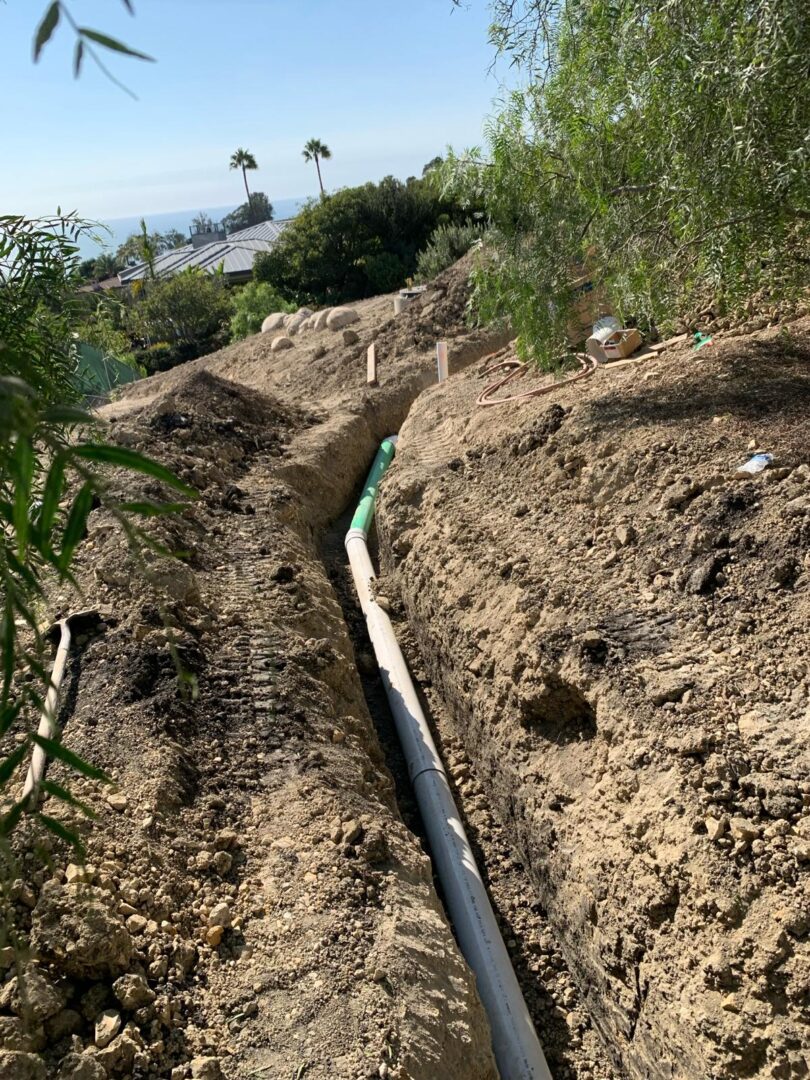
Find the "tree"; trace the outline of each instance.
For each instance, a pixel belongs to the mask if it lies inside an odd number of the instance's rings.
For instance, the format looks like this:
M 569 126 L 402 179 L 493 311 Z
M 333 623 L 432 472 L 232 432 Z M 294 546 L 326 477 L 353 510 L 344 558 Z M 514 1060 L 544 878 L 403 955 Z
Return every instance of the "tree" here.
M 196 356 L 205 352 L 214 337 L 227 323 L 232 311 L 232 298 L 220 276 L 189 268 L 169 278 L 146 283 L 142 296 L 130 311 L 130 330 L 148 345 L 162 342 L 190 348 Z
M 335 304 L 368 297 L 401 286 L 416 270 L 417 255 L 438 225 L 467 217 L 450 201 L 439 196 L 434 187 L 421 179 L 404 183 L 389 176 L 377 184 L 369 183 L 359 187 L 342 189 L 322 200 L 311 200 L 291 222 L 270 251 L 259 255 L 254 264 L 254 279 L 272 284 L 285 299 L 298 303 Z
M 202 233 L 212 231 L 214 223 L 211 217 L 205 211 L 200 211 L 192 220 L 191 225 L 194 231 Z
M 711 303 L 718 313 L 739 309 L 753 292 L 765 287 L 773 298 L 799 290 L 808 280 L 810 236 L 810 96 L 795 92 L 805 79 L 810 33 L 806 4 L 797 0 L 755 5 L 734 0 L 687 0 L 651 6 L 644 0 L 495 0 L 494 39 L 497 46 L 530 73 L 527 89 L 513 94 L 489 128 L 487 153 L 450 154 L 442 170 L 447 193 L 483 201 L 492 224 L 491 245 L 494 255 L 477 273 L 475 299 L 483 316 L 509 318 L 525 354 L 553 364 L 578 299 L 574 279 L 586 269 L 620 318 L 668 332 L 681 316 Z
M 283 300 L 272 286 L 264 282 L 250 281 L 237 291 L 234 301 L 234 312 L 230 321 L 231 341 L 239 340 L 249 335 L 259 333 L 264 320 L 268 315 L 279 312 L 293 313 L 295 305 Z
M 172 229 L 162 234 L 161 245 L 161 252 L 175 249 L 185 246 L 188 242 L 187 238 L 180 230 Z
M 251 192 L 249 203 L 245 202 L 232 212 L 224 217 L 222 223 L 227 233 L 231 233 L 247 227 L 252 224 L 256 225 L 273 219 L 273 207 L 266 195 L 262 192 Z
M 249 189 L 246 175 L 248 170 L 254 170 L 258 169 L 258 165 L 253 154 L 242 148 L 238 148 L 231 157 L 229 165 L 231 170 L 241 169 L 247 198 L 248 205 L 250 205 L 251 194 Z
M 321 173 L 320 164 L 320 160 L 328 160 L 332 156 L 329 147 L 318 139 L 312 138 L 305 145 L 302 155 L 306 162 L 314 161 L 316 165 L 321 196 L 323 198 L 325 194 Z

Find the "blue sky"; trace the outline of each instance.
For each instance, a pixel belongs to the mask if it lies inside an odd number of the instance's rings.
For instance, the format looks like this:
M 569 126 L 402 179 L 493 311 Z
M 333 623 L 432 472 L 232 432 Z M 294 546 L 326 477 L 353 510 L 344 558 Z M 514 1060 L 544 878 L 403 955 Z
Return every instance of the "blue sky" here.
M 334 158 L 323 166 L 326 187 L 349 185 L 388 175 L 420 175 L 422 166 L 449 143 L 458 147 L 481 143 L 483 122 L 499 92 L 499 80 L 490 70 L 492 49 L 487 40 L 487 0 L 466 0 L 461 9 L 444 0 L 134 0 L 136 17 L 129 16 L 120 0 L 66 0 L 77 22 L 105 32 L 156 58 L 155 65 L 105 53 L 110 68 L 139 96 L 135 102 L 105 79 L 90 61 L 78 82 L 72 78 L 73 34 L 61 24 L 37 65 L 31 62 L 31 40 L 47 0 L 0 0 L 0 39 L 3 43 L 3 115 L 0 213 L 44 214 L 61 206 L 98 219 L 241 202 L 241 175 L 227 171 L 228 157 L 238 145 L 252 150 L 261 168 L 250 177 L 252 186 L 276 199 L 317 193 L 314 166 L 304 164 L 300 151 L 307 138 L 319 137 L 331 147 Z

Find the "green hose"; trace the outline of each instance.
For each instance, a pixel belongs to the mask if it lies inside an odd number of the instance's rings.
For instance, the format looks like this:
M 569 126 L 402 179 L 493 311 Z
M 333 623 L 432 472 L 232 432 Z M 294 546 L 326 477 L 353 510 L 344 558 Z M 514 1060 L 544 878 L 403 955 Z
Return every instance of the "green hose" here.
M 395 443 L 392 438 L 387 438 L 381 444 L 371 469 L 367 478 L 363 493 L 351 522 L 351 528 L 361 530 L 367 536 L 373 520 L 376 500 L 380 481 L 393 460 L 395 451 Z

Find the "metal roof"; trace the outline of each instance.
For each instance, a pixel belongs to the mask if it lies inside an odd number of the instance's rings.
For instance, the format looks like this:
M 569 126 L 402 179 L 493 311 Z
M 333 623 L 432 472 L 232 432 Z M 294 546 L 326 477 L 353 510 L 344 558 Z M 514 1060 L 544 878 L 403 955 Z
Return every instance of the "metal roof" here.
M 189 267 L 194 267 L 213 274 L 221 265 L 225 275 L 250 273 L 257 253 L 269 251 L 292 219 L 283 219 L 278 221 L 269 221 L 232 233 L 223 241 L 215 241 L 196 248 L 189 244 L 162 254 L 154 260 L 154 270 L 157 277 L 169 277 Z M 119 277 L 122 284 L 146 278 L 149 273 L 148 265 L 144 262 L 120 272 Z

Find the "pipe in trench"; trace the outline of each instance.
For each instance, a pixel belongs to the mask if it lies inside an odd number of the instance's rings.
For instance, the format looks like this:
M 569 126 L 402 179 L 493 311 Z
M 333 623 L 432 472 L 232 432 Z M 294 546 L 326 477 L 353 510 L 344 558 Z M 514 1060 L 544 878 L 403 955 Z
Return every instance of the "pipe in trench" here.
M 397 436 L 392 436 L 382 442 L 344 542 L 359 599 L 405 757 L 408 770 L 461 951 L 476 976 L 478 990 L 490 1023 L 494 1053 L 502 1080 L 551 1080 L 551 1075 L 500 932 L 453 797 L 439 753 L 435 745 L 388 615 L 375 601 L 372 584 L 376 576 L 368 553 L 367 538 L 372 523 L 379 483 L 393 459 Z

